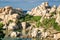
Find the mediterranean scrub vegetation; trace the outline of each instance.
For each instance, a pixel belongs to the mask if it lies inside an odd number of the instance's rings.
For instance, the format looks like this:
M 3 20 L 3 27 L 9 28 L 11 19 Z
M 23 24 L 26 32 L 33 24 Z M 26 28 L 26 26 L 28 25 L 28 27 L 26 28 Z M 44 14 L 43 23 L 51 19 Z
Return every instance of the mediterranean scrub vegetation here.
M 5 34 L 3 33 L 3 29 L 1 28 L 5 25 L 1 22 L 0 23 L 0 40 L 2 40 L 3 37 L 4 39 Z
M 26 16 L 22 17 L 21 17 L 19 21 L 21 22 L 25 22 L 29 21 L 34 22 L 32 21 L 36 22 L 36 27 L 40 27 L 41 26 L 47 29 L 51 27 L 53 27 L 55 30 L 60 31 L 60 25 L 57 25 L 59 24 L 54 21 L 57 19 L 53 18 L 49 18 L 51 19 L 44 18 L 42 23 L 40 22 L 41 16 L 33 16 L 28 14 Z
M 34 16 L 27 14 L 26 15 L 26 16 L 20 18 L 21 23 L 22 22 L 25 21 L 35 21 L 36 22 L 40 20 L 41 16 Z
M 43 20 L 43 24 L 45 27 L 45 28 L 49 29 L 47 28 L 53 27 L 55 30 L 60 31 L 60 25 L 57 24 L 59 23 L 56 23 L 54 18 L 49 18 L 51 19 L 45 19 Z
M 29 21 L 32 22 L 36 22 L 36 26 L 39 27 L 40 26 L 40 22 L 41 16 L 34 16 L 27 14 L 25 15 L 27 16 L 21 17 L 19 21 L 21 22 L 25 22 Z
M 0 30 L 2 30 L 3 24 L 4 23 L 0 22 Z

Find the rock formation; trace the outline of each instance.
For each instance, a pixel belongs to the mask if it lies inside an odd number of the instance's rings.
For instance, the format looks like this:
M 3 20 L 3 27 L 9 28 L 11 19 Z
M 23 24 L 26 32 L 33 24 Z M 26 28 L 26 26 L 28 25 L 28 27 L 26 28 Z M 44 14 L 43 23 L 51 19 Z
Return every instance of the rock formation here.
M 53 34 L 55 40 L 60 40 L 60 33 L 58 32 Z
M 56 21 L 60 26 L 60 6 L 58 6 L 57 9 L 56 13 L 57 13 L 56 17 Z
M 18 36 L 19 34 L 20 36 L 20 32 L 11 32 L 10 37 L 14 38 Z
M 32 9 L 31 12 L 27 12 L 31 15 L 36 16 L 41 16 L 46 14 L 46 12 L 47 14 L 49 10 L 50 12 L 50 8 L 48 2 L 45 2 L 43 3 L 39 6 L 35 8 Z
M 9 35 L 11 31 L 15 30 L 20 28 L 21 27 L 17 25 L 18 21 L 18 20 L 23 14 L 23 10 L 18 8 L 16 9 L 14 9 L 14 8 L 10 6 L 7 6 L 3 8 L 0 8 L 0 22 L 2 22 L 4 24 L 3 29 L 6 29 L 5 33 L 7 34 L 4 36 L 8 36 Z M 11 36 L 14 36 L 16 37 L 16 33 L 14 32 L 12 33 L 11 33 Z M 12 34 L 15 34 L 13 35 Z
M 20 15 L 19 14 L 21 14 L 22 15 L 23 14 L 23 11 L 18 9 L 13 9 L 11 6 L 7 6 L 3 8 L 0 8 L 0 22 L 1 22 L 5 25 L 9 24 L 9 26 L 8 26 L 9 30 L 11 28 L 13 29 L 12 27 L 17 25 L 16 25 L 13 24 L 16 24 L 18 22 L 18 18 L 20 18 Z M 12 25 L 10 25 L 12 23 Z M 4 26 L 4 27 L 6 27 Z M 10 24 L 9 23 L 10 23 Z M 13 25 L 13 26 L 12 25 Z M 10 27 L 11 26 L 11 27 Z
M 19 17 L 21 16 L 17 15 L 19 14 L 17 13 L 22 14 L 22 10 L 14 9 L 12 7 L 8 6 L 5 7 L 0 9 L 0 19 L 3 19 L 0 21 L 4 23 L 4 24 L 8 23 L 9 20 L 13 20 L 11 21 L 16 22 Z M 16 12 L 17 11 L 19 12 Z
M 49 18 L 47 19 L 51 18 L 52 15 L 54 19 L 55 18 L 56 18 L 56 22 L 60 25 L 60 15 L 59 17 L 60 13 L 60 6 L 56 7 L 56 5 L 51 6 L 53 7 L 49 6 L 48 2 L 45 2 L 40 5 L 34 8 L 30 11 L 26 12 L 30 15 L 37 16 L 42 16 L 40 22 L 42 22 L 44 18 Z
M 21 25 L 22 23 L 22 29 L 23 27 L 22 34 L 25 35 L 26 35 L 26 22 L 22 22 Z
M 32 31 L 31 35 L 33 36 L 31 37 L 37 37 L 38 32 L 38 28 L 34 28 Z

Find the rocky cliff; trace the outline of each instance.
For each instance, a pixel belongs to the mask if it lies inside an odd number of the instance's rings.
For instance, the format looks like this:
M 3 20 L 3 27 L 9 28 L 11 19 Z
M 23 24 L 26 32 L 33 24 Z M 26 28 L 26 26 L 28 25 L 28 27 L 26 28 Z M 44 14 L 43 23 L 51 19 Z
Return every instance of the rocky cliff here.
M 7 6 L 3 8 L 0 8 L 0 21 L 4 23 L 4 24 L 9 23 L 7 22 L 13 20 L 11 21 L 16 22 L 20 16 L 21 15 L 18 15 L 23 13 L 22 10 L 23 9 L 17 9 L 19 8 L 15 9 L 11 8 L 13 7 Z
M 53 7 L 49 6 L 48 2 L 45 2 L 40 5 L 34 8 L 30 11 L 26 12 L 30 15 L 37 16 L 42 16 L 41 20 L 40 20 L 42 23 L 43 18 L 49 18 L 47 19 L 51 18 L 52 15 L 55 19 L 56 17 L 56 21 L 59 25 L 60 24 L 59 19 L 60 19 L 59 14 L 60 16 L 60 6 L 57 7 L 56 5 L 51 6 Z

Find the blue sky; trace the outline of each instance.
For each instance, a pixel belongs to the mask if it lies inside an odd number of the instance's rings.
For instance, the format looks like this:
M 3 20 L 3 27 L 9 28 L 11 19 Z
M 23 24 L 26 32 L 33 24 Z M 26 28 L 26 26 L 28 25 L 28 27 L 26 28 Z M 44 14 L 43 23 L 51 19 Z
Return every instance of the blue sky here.
M 57 5 L 57 7 L 60 3 L 60 1 L 58 0 L 0 0 L 0 7 L 3 7 L 8 5 L 13 7 L 16 8 L 22 8 L 24 10 L 28 10 L 33 8 L 41 4 L 41 3 L 46 1 L 50 3 L 48 4 L 52 6 L 53 5 Z

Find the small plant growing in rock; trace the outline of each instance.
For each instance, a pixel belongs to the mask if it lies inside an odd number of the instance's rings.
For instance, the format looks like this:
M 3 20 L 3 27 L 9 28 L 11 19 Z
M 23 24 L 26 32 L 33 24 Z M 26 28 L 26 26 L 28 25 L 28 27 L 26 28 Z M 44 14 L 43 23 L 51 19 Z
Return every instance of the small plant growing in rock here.
M 53 27 L 54 27 L 55 30 L 60 31 L 60 25 L 57 24 L 59 23 L 54 23 Z
M 51 13 L 51 17 L 55 15 L 57 13 L 53 12 Z
M 0 24 L 0 31 L 4 25 L 1 21 Z
M 13 21 L 14 20 L 9 20 L 8 23 L 12 23 Z

